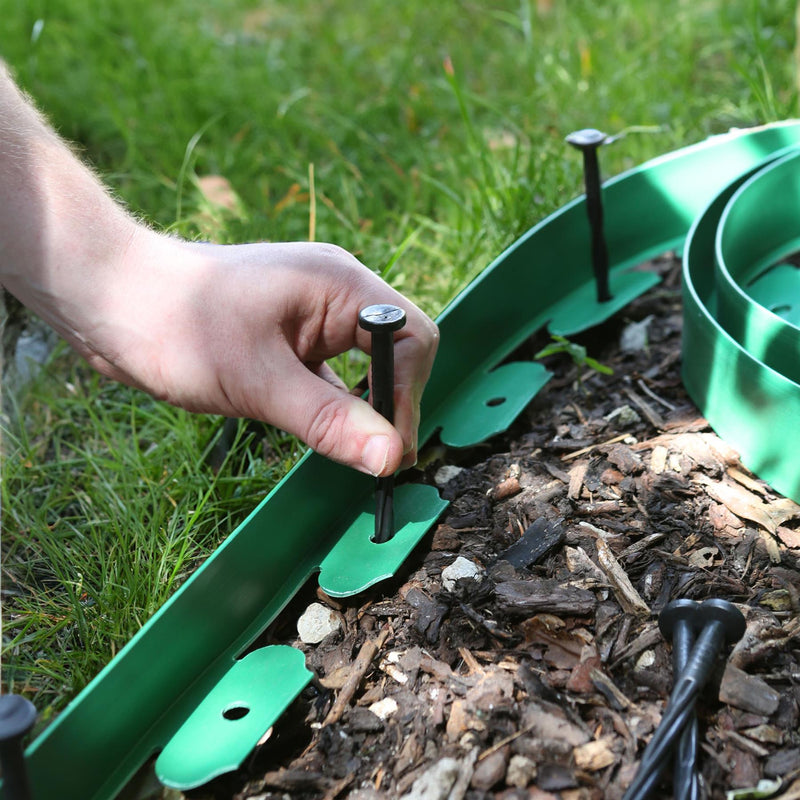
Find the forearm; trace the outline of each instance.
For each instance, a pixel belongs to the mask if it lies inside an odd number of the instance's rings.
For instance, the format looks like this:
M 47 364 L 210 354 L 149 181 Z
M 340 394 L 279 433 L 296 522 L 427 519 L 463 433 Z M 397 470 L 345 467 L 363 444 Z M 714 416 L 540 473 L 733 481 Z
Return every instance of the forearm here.
M 79 345 L 86 307 L 103 305 L 103 288 L 109 284 L 107 271 L 115 269 L 137 228 L 135 221 L 109 195 L 93 174 L 58 137 L 20 93 L 5 69 L 0 67 L 0 283 L 71 341 Z

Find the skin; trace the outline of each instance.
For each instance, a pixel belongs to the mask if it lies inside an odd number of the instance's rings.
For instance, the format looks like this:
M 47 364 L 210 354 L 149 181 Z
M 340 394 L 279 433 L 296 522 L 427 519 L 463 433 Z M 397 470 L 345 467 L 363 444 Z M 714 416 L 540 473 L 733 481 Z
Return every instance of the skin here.
M 157 398 L 192 411 L 261 419 L 296 435 L 320 454 L 370 474 L 384 476 L 416 462 L 419 402 L 435 356 L 439 331 L 429 318 L 346 251 L 334 245 L 309 243 L 267 243 L 224 245 L 189 242 L 151 230 L 125 210 L 49 126 L 0 65 L 0 284 L 47 322 L 101 373 L 147 392 Z M 406 310 L 407 325 L 395 335 L 395 426 L 391 425 L 361 399 L 349 393 L 325 361 L 354 347 L 370 353 L 370 335 L 358 327 L 358 310 L 373 303 L 392 303 Z

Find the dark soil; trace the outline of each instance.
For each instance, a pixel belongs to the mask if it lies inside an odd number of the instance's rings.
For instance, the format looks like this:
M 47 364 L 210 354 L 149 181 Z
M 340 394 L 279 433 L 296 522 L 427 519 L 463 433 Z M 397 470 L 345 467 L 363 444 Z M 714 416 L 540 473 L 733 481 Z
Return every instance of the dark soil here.
M 349 601 L 332 601 L 310 588 L 273 628 L 273 636 L 301 648 L 317 678 L 277 724 L 270 739 L 243 769 L 187 796 L 195 800 L 305 798 L 479 800 L 483 798 L 620 799 L 636 772 L 644 748 L 659 723 L 673 684 L 671 649 L 658 630 L 658 614 L 670 600 L 720 598 L 736 603 L 748 620 L 745 638 L 725 653 L 698 703 L 701 779 L 710 798 L 770 780 L 772 793 L 733 796 L 800 798 L 795 776 L 800 772 L 800 569 L 800 507 L 783 499 L 741 466 L 737 455 L 713 433 L 685 393 L 680 376 L 681 311 L 678 264 L 667 257 L 650 266 L 663 273 L 664 283 L 626 308 L 619 317 L 575 340 L 615 372 L 611 376 L 576 366 L 563 355 L 546 359 L 555 376 L 506 435 L 467 452 L 431 448 L 430 461 L 416 479 L 439 483 L 451 506 L 395 579 Z M 302 604 L 322 600 L 341 612 L 344 627 L 317 645 L 301 644 L 293 627 Z M 442 574 L 458 557 L 473 563 L 480 573 L 445 589 Z M 636 350 L 622 349 L 620 338 L 648 318 L 647 337 Z M 670 768 L 652 797 L 672 797 Z M 549 341 L 544 334 L 527 347 L 528 357 Z

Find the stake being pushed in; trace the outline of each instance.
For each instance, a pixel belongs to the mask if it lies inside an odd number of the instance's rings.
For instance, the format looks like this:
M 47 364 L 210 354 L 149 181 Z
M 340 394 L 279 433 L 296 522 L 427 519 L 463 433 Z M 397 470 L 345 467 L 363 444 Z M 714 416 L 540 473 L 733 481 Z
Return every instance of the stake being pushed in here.
M 378 304 L 363 308 L 359 314 L 359 326 L 372 334 L 372 354 L 370 394 L 373 408 L 390 422 L 394 423 L 394 333 L 406 324 L 406 313 L 400 308 L 392 305 Z M 376 505 L 374 543 L 385 543 L 394 536 L 394 514 L 393 510 L 394 476 L 378 477 L 376 487 Z

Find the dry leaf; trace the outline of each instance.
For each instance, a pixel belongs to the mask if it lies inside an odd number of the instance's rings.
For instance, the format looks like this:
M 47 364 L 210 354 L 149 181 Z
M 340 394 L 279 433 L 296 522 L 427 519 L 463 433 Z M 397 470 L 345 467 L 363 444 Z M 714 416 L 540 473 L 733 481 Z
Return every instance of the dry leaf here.
M 704 547 L 691 552 L 688 558 L 688 562 L 690 566 L 701 568 L 711 568 L 718 553 L 717 547 Z
M 776 534 L 779 526 L 789 520 L 800 517 L 800 507 L 794 502 L 786 498 L 781 498 L 771 502 L 762 502 L 758 496 L 739 485 L 717 482 L 703 481 L 706 485 L 706 491 L 711 497 L 724 505 L 734 514 L 739 517 L 756 523 L 771 533 Z
M 208 175 L 197 178 L 197 184 L 199 189 L 204 198 L 210 205 L 225 209 L 233 213 L 238 214 L 241 208 L 241 203 L 237 194 L 228 180 L 224 177 L 220 175 Z

